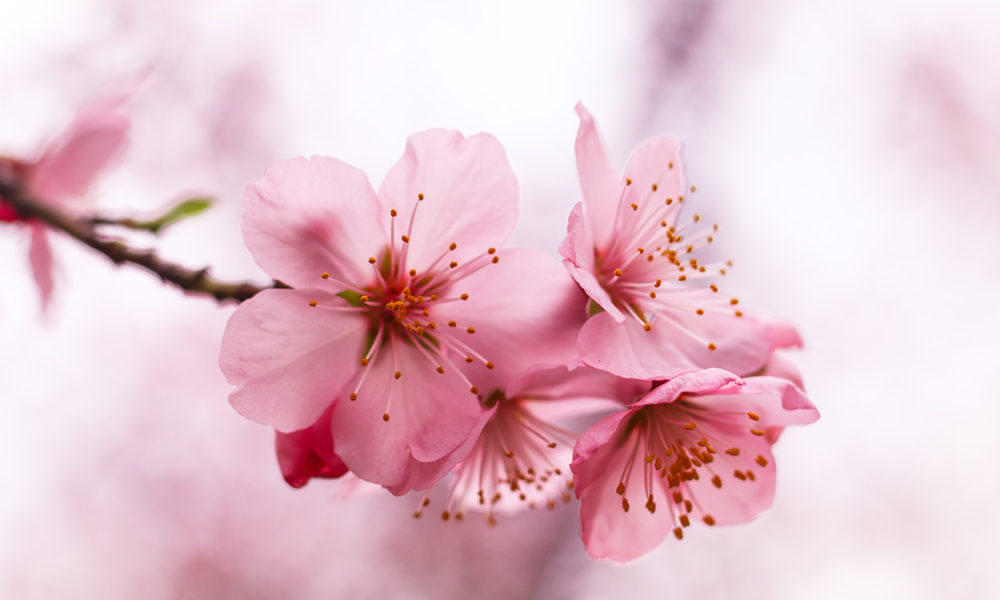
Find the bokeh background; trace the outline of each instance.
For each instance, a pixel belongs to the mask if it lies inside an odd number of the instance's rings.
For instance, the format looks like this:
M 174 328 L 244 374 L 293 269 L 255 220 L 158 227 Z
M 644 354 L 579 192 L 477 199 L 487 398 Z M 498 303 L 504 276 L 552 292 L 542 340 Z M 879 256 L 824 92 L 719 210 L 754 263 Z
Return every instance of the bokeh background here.
M 780 472 L 775 506 L 750 525 L 727 529 L 701 528 L 627 566 L 591 561 L 582 549 L 575 506 L 503 519 L 497 528 L 409 518 L 417 499 L 375 494 L 337 500 L 338 485 L 320 480 L 297 492 L 283 484 L 274 462 L 271 431 L 240 418 L 226 403 L 228 388 L 216 366 L 219 338 L 232 307 L 184 296 L 131 267 L 118 268 L 66 239 L 56 239 L 60 289 L 51 314 L 43 318 L 27 265 L 24 232 L 0 226 L 0 598 L 260 598 L 993 598 L 1000 597 L 1000 472 L 998 466 L 1000 227 L 1000 4 L 974 1 L 725 2 L 710 0 L 602 2 L 245 2 L 240 0 L 59 2 L 0 1 L 0 153 L 28 157 L 70 119 L 75 106 L 117 80 L 140 75 L 147 81 L 133 105 L 132 149 L 94 192 L 94 201 L 108 213 L 151 214 L 186 193 L 208 193 L 219 200 L 214 210 L 153 240 L 165 256 L 192 266 L 211 265 L 220 278 L 266 280 L 242 246 L 238 226 L 241 193 L 274 159 L 324 153 L 360 166 L 377 182 L 401 153 L 406 135 L 433 126 L 494 133 L 504 144 L 521 183 L 521 219 L 513 242 L 555 252 L 579 193 L 573 160 L 576 100 L 592 110 L 619 165 L 643 138 L 666 133 L 686 140 L 689 177 L 699 186 L 699 212 L 722 225 L 721 248 L 738 266 L 725 283 L 745 305 L 796 321 L 808 345 L 796 358 L 823 418 L 815 426 L 787 432 L 775 450 Z

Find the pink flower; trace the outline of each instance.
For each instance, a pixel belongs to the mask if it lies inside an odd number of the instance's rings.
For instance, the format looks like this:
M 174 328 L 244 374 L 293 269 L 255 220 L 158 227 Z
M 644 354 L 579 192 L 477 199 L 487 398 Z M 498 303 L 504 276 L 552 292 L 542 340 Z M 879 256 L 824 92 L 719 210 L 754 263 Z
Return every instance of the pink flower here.
M 697 518 L 709 526 L 746 523 L 773 503 L 775 470 L 767 428 L 814 422 L 819 414 L 797 386 L 786 380 L 769 377 L 741 378 L 716 368 L 683 374 L 656 387 L 628 409 L 604 418 L 582 434 L 575 447 L 572 467 L 581 504 L 584 542 L 591 556 L 619 561 L 633 560 L 654 548 L 671 532 L 680 540 L 686 527 Z
M 590 114 L 579 103 L 576 108 L 581 121 L 576 143 L 577 163 L 584 203 L 575 206 L 569 218 L 568 233 L 560 249 L 570 273 L 591 299 L 591 316 L 578 337 L 584 362 L 624 377 L 648 379 L 699 368 L 718 367 L 746 375 L 765 365 L 771 349 L 761 324 L 738 309 L 738 299 L 723 296 L 715 284 L 695 288 L 695 284 L 725 274 L 727 264 L 705 264 L 695 257 L 696 250 L 714 241 L 714 227 L 702 227 L 697 213 L 681 220 L 688 194 L 695 191 L 684 182 L 679 142 L 664 137 L 643 144 L 633 154 L 620 178 L 607 156 Z
M 457 132 L 434 130 L 411 136 L 402 159 L 390 170 L 377 196 L 364 173 L 334 158 L 291 159 L 271 165 L 263 180 L 249 186 L 244 199 L 244 240 L 260 267 L 295 290 L 267 290 L 240 306 L 229 322 L 222 341 L 221 368 L 235 387 L 229 400 L 242 415 L 286 433 L 310 427 L 333 405 L 330 426 L 338 455 L 355 474 L 399 494 L 431 485 L 463 458 L 475 441 L 473 429 L 481 415 L 480 400 L 489 390 L 477 383 L 519 372 L 543 356 L 560 363 L 576 357 L 573 322 L 581 295 L 555 260 L 528 249 L 500 250 L 516 220 L 517 183 L 498 141 L 483 133 L 466 139 Z
M 441 516 L 443 520 L 462 520 L 467 511 L 482 512 L 491 526 L 496 523 L 495 514 L 516 512 L 528 508 L 544 507 L 554 508 L 559 501 L 568 502 L 571 498 L 572 481 L 569 466 L 575 434 L 552 423 L 591 415 L 595 412 L 611 410 L 632 402 L 648 387 L 648 383 L 624 379 L 576 363 L 572 365 L 538 365 L 503 388 L 496 388 L 482 401 L 485 408 L 476 427 L 478 439 L 466 458 L 454 468 L 449 496 Z M 419 518 L 429 503 L 429 490 L 414 516 Z
M 20 181 L 31 196 L 40 201 L 69 208 L 70 201 L 81 199 L 98 176 L 124 149 L 130 124 L 122 109 L 129 94 L 116 94 L 85 105 L 80 108 L 71 126 L 51 143 L 36 161 L 24 161 L 0 157 L 0 178 Z M 41 295 L 43 310 L 47 308 L 53 292 L 53 259 L 45 226 L 40 222 L 25 219 L 0 196 L 0 222 L 20 222 L 31 230 L 29 258 L 35 280 Z

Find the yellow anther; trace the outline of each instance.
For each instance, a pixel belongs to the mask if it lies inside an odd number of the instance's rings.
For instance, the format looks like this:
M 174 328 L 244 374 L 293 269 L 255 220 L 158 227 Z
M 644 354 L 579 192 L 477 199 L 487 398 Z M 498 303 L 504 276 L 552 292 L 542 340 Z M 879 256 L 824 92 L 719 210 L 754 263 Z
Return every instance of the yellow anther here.
M 402 375 L 401 371 L 396 371 L 393 376 L 394 376 L 395 379 L 400 379 Z
M 714 518 L 710 515 L 704 515 L 702 520 L 705 524 L 709 526 L 714 526 L 715 522 Z
M 369 263 L 374 265 L 376 262 L 376 261 L 375 257 L 369 257 L 368 261 Z
M 470 388 L 470 392 L 473 394 L 477 394 L 479 393 L 479 389 L 475 386 L 473 386 Z
M 709 287 L 713 292 L 717 292 L 719 291 L 717 286 L 715 284 L 711 284 Z
M 758 421 L 760 420 L 760 416 L 752 411 L 747 413 L 748 418 L 754 421 Z
M 696 186 L 693 185 L 689 187 L 690 191 L 690 192 L 694 193 L 696 190 L 697 189 Z
M 654 287 L 659 288 L 662 284 L 662 280 L 657 278 L 654 284 Z
M 704 310 L 700 308 L 699 308 L 695 311 L 697 315 L 702 315 L 704 314 Z
M 453 269 L 457 267 L 458 266 L 458 262 L 456 261 L 452 261 L 449 263 L 449 267 Z
M 396 209 L 391 209 L 390 212 L 391 217 L 395 217 L 398 216 L 398 213 Z
M 684 528 L 685 526 L 685 528 L 690 526 L 690 520 L 687 514 L 683 514 L 679 516 L 679 521 Z
M 767 467 L 768 463 L 767 459 L 763 456 L 762 455 L 758 455 L 755 460 L 756 463 L 762 467 Z
M 653 183 L 651 187 L 652 191 L 654 191 L 654 192 L 658 190 L 658 185 L 655 183 Z
M 683 529 L 680 527 L 676 527 L 673 529 L 673 533 L 676 538 L 676 539 L 681 540 L 683 539 Z
M 499 258 L 498 256 L 494 256 L 491 261 L 493 264 L 497 264 L 499 262 Z
M 491 370 L 495 368 L 495 366 L 493 362 L 487 361 L 485 364 L 486 368 Z
M 686 275 L 681 275 L 678 277 L 678 281 L 686 281 L 687 278 Z
M 633 211 L 637 211 L 638 207 L 639 206 L 635 203 L 631 203 L 631 207 Z
M 418 201 L 423 201 L 424 199 L 424 195 L 423 193 L 419 193 L 418 196 Z
M 470 363 L 470 364 L 474 362 L 474 358 L 472 356 L 469 356 L 465 357 L 465 362 Z
M 741 471 L 737 469 L 738 470 L 734 470 L 733 475 L 736 478 L 744 482 L 747 478 L 745 474 Z
M 318 304 L 318 302 L 314 300 L 312 300 L 308 303 L 310 307 L 316 307 Z
M 449 327 L 455 327 L 457 326 L 457 322 L 455 321 L 449 321 L 448 324 Z
M 646 332 L 651 331 L 652 327 L 652 325 L 648 323 L 644 323 L 643 327 Z
M 403 235 L 402 234 L 401 239 L 404 243 L 408 243 L 410 240 L 409 236 L 405 235 Z
M 717 475 L 713 475 L 711 479 L 712 484 L 717 488 L 721 488 L 722 486 L 722 482 L 721 478 Z
M 383 421 L 387 422 L 390 420 L 390 416 L 388 413 L 384 413 L 382 417 Z
M 359 298 L 362 303 L 366 303 L 370 301 L 370 299 L 367 295 L 363 295 Z
M 626 178 L 626 185 L 629 186 L 631 185 L 632 181 L 630 178 Z
M 369 359 L 366 357 L 362 357 L 360 360 L 361 365 L 363 366 L 367 366 L 369 363 Z
M 627 513 L 629 509 L 629 504 L 627 498 L 622 498 L 622 507 L 623 511 Z
M 440 366 L 437 366 L 436 371 L 440 374 L 444 374 L 445 371 L 443 367 L 443 366 L 438 365 Z
M 698 223 L 700 220 L 700 216 L 699 214 L 695 214 L 693 217 L 693 221 L 694 223 Z
M 697 426 L 696 422 L 690 421 L 692 422 L 685 423 L 683 426 L 684 429 L 689 430 L 694 430 Z
M 497 248 L 490 247 L 487 252 L 491 255 L 495 254 L 497 250 L 495 249 Z
M 321 278 L 324 279 L 328 279 L 330 278 L 330 274 L 327 272 L 325 272 L 321 274 Z
M 731 299 L 730 300 L 730 305 L 734 305 L 738 304 L 739 300 L 737 298 L 733 298 Z
M 750 432 L 754 435 L 761 436 L 765 435 L 765 431 L 764 430 L 756 429 L 751 429 Z
M 668 162 L 668 169 L 672 169 L 674 168 L 674 164 L 671 160 L 671 162 Z
M 650 291 L 649 293 L 649 297 L 655 299 L 656 297 L 656 292 L 654 291 Z
M 446 510 L 442 512 L 441 518 L 444 522 L 449 520 L 451 515 L 449 511 Z
M 623 273 L 621 269 L 617 268 L 616 268 L 613 273 L 615 277 L 621 277 Z
M 356 393 L 352 392 L 349 396 L 350 400 L 353 401 L 357 400 L 357 396 L 358 397 Z
M 453 251 L 457 248 L 457 244 L 453 242 L 449 246 L 449 250 Z
M 733 447 L 735 448 L 729 448 L 725 450 L 726 454 L 733 456 L 737 456 L 740 454 L 740 450 L 741 449 Z
M 623 482 L 619 482 L 619 483 L 616 489 L 616 493 L 619 495 L 624 495 L 625 491 L 625 486 Z
M 707 346 L 710 351 L 714 351 L 718 348 L 717 347 L 714 343 L 710 342 Z
M 460 299 L 464 301 L 469 299 L 469 294 L 465 293 L 464 293 L 460 295 Z
M 737 310 L 737 311 L 733 312 L 736 317 L 742 317 L 743 315 L 742 311 Z
M 476 331 L 474 327 L 468 327 L 467 329 L 467 333 L 472 334 L 474 334 Z

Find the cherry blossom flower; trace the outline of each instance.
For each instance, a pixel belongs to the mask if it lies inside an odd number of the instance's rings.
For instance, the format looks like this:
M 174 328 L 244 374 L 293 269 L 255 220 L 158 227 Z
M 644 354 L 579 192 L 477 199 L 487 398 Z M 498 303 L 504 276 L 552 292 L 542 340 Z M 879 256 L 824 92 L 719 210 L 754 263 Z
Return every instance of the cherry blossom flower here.
M 581 121 L 576 142 L 577 165 L 584 199 L 574 207 L 569 219 L 568 234 L 559 250 L 570 273 L 590 298 L 590 317 L 579 337 L 581 355 L 588 364 L 625 377 L 647 379 L 707 367 L 718 367 L 747 375 L 765 365 L 771 349 L 760 322 L 742 312 L 737 298 L 723 296 L 716 284 L 700 285 L 725 273 L 729 263 L 704 263 L 696 257 L 697 249 L 714 242 L 717 226 L 704 227 L 698 214 L 683 216 L 695 187 L 685 184 L 679 142 L 662 137 L 643 144 L 633 154 L 620 178 L 608 157 L 590 114 L 579 104 L 576 109 Z
M 484 513 L 488 525 L 496 525 L 496 513 L 511 513 L 543 506 L 552 509 L 559 501 L 568 502 L 572 497 L 572 480 L 569 466 L 576 434 L 553 424 L 591 416 L 596 412 L 614 410 L 632 402 L 648 387 L 648 383 L 624 379 L 576 363 L 569 365 L 542 365 L 532 368 L 503 388 L 494 388 L 482 401 L 485 409 L 480 419 L 478 439 L 466 458 L 454 468 L 449 494 L 440 518 L 461 521 L 468 511 Z M 420 517 L 430 502 L 428 489 L 414 517 Z
M 767 428 L 814 422 L 819 414 L 799 388 L 787 380 L 771 377 L 740 378 L 718 368 L 685 373 L 659 385 L 628 409 L 604 418 L 582 434 L 575 447 L 572 468 L 581 505 L 582 535 L 589 553 L 595 557 L 627 562 L 658 546 L 671 532 L 679 540 L 693 521 L 699 519 L 708 526 L 746 523 L 773 503 L 775 470 Z
M 286 433 L 310 427 L 334 404 L 330 422 L 337 455 L 358 476 L 399 494 L 429 486 L 452 468 L 471 449 L 482 410 L 479 399 L 487 392 L 477 382 L 496 376 L 509 377 L 540 360 L 565 362 L 576 357 L 573 322 L 581 294 L 557 261 L 529 249 L 501 249 L 516 220 L 517 183 L 499 143 L 486 133 L 466 138 L 457 132 L 433 130 L 411 136 L 402 159 L 389 171 L 377 195 L 362 171 L 326 156 L 281 161 L 270 167 L 262 180 L 249 186 L 244 199 L 243 234 L 252 256 L 268 274 L 296 289 L 264 291 L 239 307 L 230 320 L 222 341 L 221 368 L 232 385 L 231 403 L 242 415 Z
M 9 181 L 20 181 L 28 193 L 37 200 L 72 209 L 72 201 L 82 199 L 97 177 L 124 150 L 131 122 L 122 109 L 129 94 L 117 93 L 86 104 L 80 108 L 70 127 L 55 138 L 35 160 L 22 160 L 0 156 L 0 176 Z M 0 222 L 19 223 L 30 230 L 29 260 L 34 278 L 40 293 L 43 310 L 47 309 L 53 293 L 53 257 L 45 226 L 38 221 L 23 218 L 14 207 L 0 198 Z

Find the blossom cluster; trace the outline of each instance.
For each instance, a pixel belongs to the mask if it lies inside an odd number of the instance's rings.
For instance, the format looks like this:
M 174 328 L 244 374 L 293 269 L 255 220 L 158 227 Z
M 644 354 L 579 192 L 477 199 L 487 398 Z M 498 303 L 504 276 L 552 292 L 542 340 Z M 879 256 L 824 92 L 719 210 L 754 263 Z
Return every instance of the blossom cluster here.
M 499 514 L 579 499 L 583 541 L 592 556 L 626 562 L 647 553 L 670 535 L 680 539 L 695 520 L 708 526 L 745 523 L 772 504 L 776 472 L 771 447 L 786 425 L 812 423 L 819 415 L 804 393 L 798 373 L 779 351 L 802 343 L 792 326 L 753 314 L 717 287 L 730 265 L 698 258 L 717 232 L 688 209 L 695 187 L 686 184 L 679 142 L 659 137 L 637 148 L 621 174 L 612 164 L 589 113 L 580 105 L 575 152 L 583 198 L 570 212 L 560 260 L 533 249 L 504 247 L 517 218 L 518 183 L 499 142 L 491 136 L 433 129 L 410 137 L 403 155 L 376 192 L 365 173 L 332 157 L 280 160 L 245 191 L 242 226 L 245 243 L 261 269 L 289 288 L 265 290 L 240 306 L 231 317 L 222 340 L 220 365 L 233 389 L 229 401 L 240 414 L 275 429 L 277 459 L 286 482 L 300 488 L 312 478 L 358 477 L 400 495 L 418 491 L 416 517 L 431 511 L 447 522 L 478 512 L 492 525 Z M 447 489 L 431 497 L 438 482 Z

